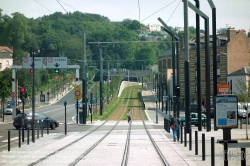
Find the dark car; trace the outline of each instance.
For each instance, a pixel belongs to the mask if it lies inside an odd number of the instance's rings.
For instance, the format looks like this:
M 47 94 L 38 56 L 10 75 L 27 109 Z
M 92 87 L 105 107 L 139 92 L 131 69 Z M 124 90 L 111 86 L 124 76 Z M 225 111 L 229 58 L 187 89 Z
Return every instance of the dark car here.
M 47 122 L 49 127 L 49 128 L 54 129 L 58 127 L 59 127 L 59 122 L 54 119 L 42 114 L 36 113 L 35 114 L 35 127 L 39 126 L 40 127 L 47 128 Z M 13 125 L 16 129 L 23 127 L 23 120 L 24 122 L 24 127 L 25 129 L 32 128 L 32 113 L 24 113 L 24 117 L 23 119 L 23 114 L 19 114 L 14 118 Z
M 198 112 L 198 105 L 194 103 L 191 103 L 189 107 L 189 111 L 192 112 Z
M 191 125 L 199 126 L 198 125 L 198 113 L 196 113 L 192 112 L 191 114 L 190 112 L 190 119 Z M 180 124 L 183 126 L 185 126 L 185 115 L 182 115 L 180 118 Z M 202 120 L 202 126 L 205 126 L 206 120 L 206 115 L 205 114 L 201 114 Z

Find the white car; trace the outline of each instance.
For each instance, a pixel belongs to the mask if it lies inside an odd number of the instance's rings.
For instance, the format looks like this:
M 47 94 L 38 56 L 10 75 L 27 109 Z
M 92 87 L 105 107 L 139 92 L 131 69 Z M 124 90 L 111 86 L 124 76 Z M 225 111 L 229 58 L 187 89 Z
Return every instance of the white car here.
M 8 114 L 12 115 L 12 109 L 14 109 L 10 106 L 6 106 L 8 107 L 4 108 L 4 114 Z
M 238 103 L 238 118 L 244 118 L 242 119 L 246 118 L 246 111 L 240 103 Z

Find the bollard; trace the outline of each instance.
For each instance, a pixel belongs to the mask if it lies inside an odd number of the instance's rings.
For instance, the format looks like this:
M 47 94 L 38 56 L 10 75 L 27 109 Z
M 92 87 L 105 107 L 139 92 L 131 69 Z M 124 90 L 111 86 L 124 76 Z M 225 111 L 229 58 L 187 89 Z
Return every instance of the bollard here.
M 180 133 L 180 126 L 178 126 L 177 135 L 177 141 L 179 141 Z
M 240 118 L 240 129 L 242 129 L 242 118 Z
M 241 148 L 241 166 L 246 166 L 246 148 Z
M 192 148 L 192 129 L 190 127 L 189 132 L 189 149 L 191 152 Z
M 188 146 L 187 145 L 187 136 L 185 135 L 187 135 L 186 131 L 186 127 L 184 127 L 184 147 Z
M 37 125 L 37 137 L 39 140 L 39 122 Z
M 29 145 L 29 130 L 31 129 L 27 128 L 27 145 Z
M 202 137 L 202 159 L 204 162 L 205 158 L 205 134 L 203 132 Z
M 195 155 L 198 155 L 198 131 L 195 131 Z
M 10 151 L 10 131 L 8 131 L 8 151 Z
M 43 137 L 43 120 L 41 120 L 41 137 Z
M 47 136 L 49 133 L 49 123 L 47 119 Z
M 19 137 L 18 137 L 19 149 L 21 146 L 21 129 L 19 127 Z
M 215 166 L 215 144 L 214 137 L 211 137 L 211 166 Z
M 181 145 L 183 142 L 183 126 L 181 124 L 181 129 L 180 133 L 181 137 Z
M 224 166 L 228 166 L 228 142 L 226 141 L 224 141 Z

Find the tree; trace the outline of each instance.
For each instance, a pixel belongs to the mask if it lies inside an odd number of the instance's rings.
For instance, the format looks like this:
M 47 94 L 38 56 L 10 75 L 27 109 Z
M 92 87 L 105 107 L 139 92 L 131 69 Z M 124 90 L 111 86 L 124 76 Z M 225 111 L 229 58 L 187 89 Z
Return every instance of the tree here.
M 238 97 L 238 101 L 240 102 L 247 103 L 246 110 L 246 138 L 248 141 L 248 103 L 250 100 L 250 80 L 247 81 L 247 83 L 245 82 L 241 79 L 240 80 L 236 80 L 237 82 L 237 84 L 235 84 L 237 89 L 238 89 L 240 93 L 239 94 L 233 93 Z
M 219 28 L 221 29 L 217 29 L 217 34 L 226 34 L 227 32 L 227 28 Z

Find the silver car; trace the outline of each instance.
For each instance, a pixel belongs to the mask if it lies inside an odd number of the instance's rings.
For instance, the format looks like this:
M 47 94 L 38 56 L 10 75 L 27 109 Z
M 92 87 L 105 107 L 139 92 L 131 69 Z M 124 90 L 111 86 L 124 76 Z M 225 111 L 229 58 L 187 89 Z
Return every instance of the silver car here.
M 6 106 L 8 107 L 4 108 L 4 114 L 8 114 L 12 115 L 12 109 L 14 109 L 10 106 Z

